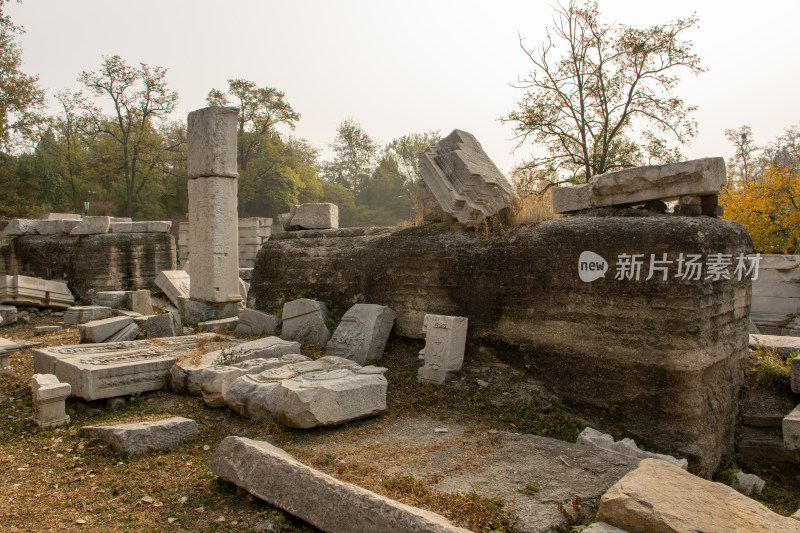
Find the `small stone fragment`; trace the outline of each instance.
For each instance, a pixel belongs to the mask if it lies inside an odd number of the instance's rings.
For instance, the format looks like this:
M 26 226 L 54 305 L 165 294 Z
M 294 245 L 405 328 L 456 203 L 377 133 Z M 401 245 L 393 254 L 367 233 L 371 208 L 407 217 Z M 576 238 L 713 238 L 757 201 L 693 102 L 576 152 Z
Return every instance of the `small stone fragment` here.
M 146 318 L 143 328 L 147 338 L 153 338 L 174 337 L 176 334 L 176 328 L 175 321 L 172 314 L 168 312 L 156 315 L 152 315 Z
M 292 216 L 289 222 L 290 229 L 331 229 L 339 227 L 339 221 L 338 206 L 332 203 L 306 203 L 293 206 L 292 211 Z
M 282 319 L 283 323 L 281 336 L 285 339 L 292 340 L 317 346 L 324 346 L 330 337 L 330 332 L 327 327 L 327 307 L 324 303 L 314 300 L 302 298 L 286 302 L 283 307 Z
M 386 342 L 393 326 L 396 315 L 392 309 L 386 306 L 370 304 L 356 304 L 346 312 L 327 345 L 325 354 L 337 356 L 352 360 L 361 365 L 365 364 L 368 360 L 380 358 L 383 354 Z
M 132 455 L 141 455 L 148 452 L 149 447 L 159 450 L 166 450 L 195 439 L 198 433 L 198 426 L 193 420 L 181 417 L 173 417 L 165 420 L 106 426 L 88 426 L 81 428 L 81 435 L 88 438 L 101 440 L 112 447 L 117 453 L 126 453 Z
M 761 494 L 765 486 L 764 480 L 757 476 L 752 474 L 747 474 L 741 471 L 737 471 L 731 484 L 732 488 L 747 496 L 752 496 L 755 494 Z
M 53 326 L 35 326 L 33 330 L 34 335 L 38 336 L 43 335 L 54 333 L 61 331 L 64 329 L 62 326 L 57 325 Z
M 468 318 L 450 316 L 426 314 L 423 323 L 423 330 L 426 334 L 426 345 L 420 353 L 420 359 L 424 360 L 424 366 L 418 370 L 418 377 L 419 381 L 442 384 L 461 368 L 463 362 L 468 322 Z

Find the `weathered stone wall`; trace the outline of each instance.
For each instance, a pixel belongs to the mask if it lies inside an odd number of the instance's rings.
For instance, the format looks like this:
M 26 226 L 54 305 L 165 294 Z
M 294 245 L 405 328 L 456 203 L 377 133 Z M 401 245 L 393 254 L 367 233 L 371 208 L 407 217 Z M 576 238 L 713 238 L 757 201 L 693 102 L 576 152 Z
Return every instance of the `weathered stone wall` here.
M 675 280 L 676 264 L 672 265 L 667 282 L 658 275 L 647 281 L 650 253 L 676 261 L 680 254 L 731 254 L 750 253 L 753 245 L 745 229 L 738 224 L 705 217 L 616 217 L 565 217 L 487 237 L 445 226 L 427 226 L 404 229 L 364 229 L 298 232 L 275 235 L 259 252 L 251 288 L 258 304 L 270 305 L 298 295 L 331 301 L 344 310 L 355 302 L 388 305 L 397 312 L 396 333 L 420 338 L 424 313 L 466 316 L 469 320 L 469 343 L 493 347 L 500 358 L 527 370 L 530 376 L 562 398 L 604 430 L 631 437 L 653 450 L 687 457 L 694 471 L 708 476 L 715 469 L 722 454 L 732 450 L 734 421 L 747 353 L 750 280 Z M 610 263 L 606 276 L 588 284 L 578 276 L 578 257 L 586 250 L 599 254 Z M 620 253 L 646 253 L 640 280 L 614 280 L 617 258 Z
M 0 248 L 0 274 L 17 274 L 49 279 L 65 279 L 76 297 L 84 297 L 88 291 L 156 289 L 155 277 L 161 270 L 174 270 L 176 266 L 176 251 L 174 239 L 169 233 L 107 233 L 90 235 L 27 235 L 8 239 Z

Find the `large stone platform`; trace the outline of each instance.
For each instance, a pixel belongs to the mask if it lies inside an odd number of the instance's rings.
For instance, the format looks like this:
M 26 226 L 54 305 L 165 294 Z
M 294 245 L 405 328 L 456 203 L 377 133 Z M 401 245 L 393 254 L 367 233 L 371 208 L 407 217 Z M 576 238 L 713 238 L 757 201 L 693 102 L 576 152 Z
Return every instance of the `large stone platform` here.
M 68 281 L 70 288 L 77 298 L 85 298 L 90 291 L 156 289 L 155 278 L 160 271 L 176 269 L 176 250 L 174 240 L 170 233 L 156 233 L 112 233 L 88 235 L 26 235 L 15 237 L 6 245 L 0 247 L 0 274 L 17 274 L 47 279 L 62 279 Z
M 469 349 L 479 343 L 496 351 L 496 356 L 528 371 L 529 376 L 576 408 L 602 430 L 633 438 L 648 449 L 688 458 L 691 470 L 707 476 L 714 471 L 722 454 L 732 450 L 736 402 L 747 356 L 750 280 L 733 276 L 736 256 L 753 251 L 747 231 L 736 223 L 704 217 L 646 216 L 630 209 L 610 213 L 625 216 L 571 217 L 516 228 L 505 234 L 485 237 L 450 226 L 427 226 L 404 229 L 311 231 L 279 234 L 265 244 L 258 256 L 251 288 L 258 305 L 273 305 L 303 293 L 310 298 L 328 299 L 342 309 L 359 302 L 387 305 L 397 312 L 396 333 L 421 338 L 423 316 L 430 313 L 468 317 L 471 329 L 465 366 L 469 366 Z M 730 254 L 733 263 L 726 278 L 703 269 L 699 280 L 691 276 L 676 277 L 679 258 L 700 253 L 703 264 L 713 262 L 717 254 Z M 585 250 L 599 255 L 599 259 L 584 262 L 584 278 L 597 277 L 594 281 L 582 281 L 579 260 Z M 642 254 L 639 275 L 624 266 L 632 254 Z M 651 255 L 656 262 L 649 280 Z

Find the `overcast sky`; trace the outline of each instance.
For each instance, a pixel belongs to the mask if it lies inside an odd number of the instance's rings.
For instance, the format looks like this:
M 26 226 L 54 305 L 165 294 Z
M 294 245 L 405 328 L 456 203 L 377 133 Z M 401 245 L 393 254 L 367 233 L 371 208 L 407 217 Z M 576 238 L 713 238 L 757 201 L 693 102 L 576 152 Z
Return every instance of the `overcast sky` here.
M 222 1 L 182 0 L 24 0 L 22 4 L 6 4 L 6 12 L 27 31 L 21 38 L 25 73 L 38 75 L 49 97 L 62 88 L 78 89 L 77 76 L 83 70 L 97 70 L 104 56 L 118 54 L 131 64 L 140 62 L 167 67 L 169 87 L 178 91 L 181 100 L 175 118 L 185 120 L 186 113 L 203 106 L 210 88 L 226 89 L 227 78 L 244 78 L 285 91 L 287 100 L 302 116 L 295 133 L 323 149 L 333 140 L 337 123 L 350 116 L 381 144 L 411 132 L 439 130 L 445 135 L 456 127 L 473 133 L 493 160 L 506 172 L 530 153 L 530 147 L 516 149 L 511 126 L 497 120 L 515 107 L 523 92 L 508 85 L 529 70 L 529 61 L 519 47 L 518 32 L 532 45 L 540 42 L 552 20 L 552 2 L 507 0 L 477 1 L 410 0 Z M 676 92 L 688 104 L 697 106 L 698 135 L 684 152 L 688 158 L 732 155 L 732 149 L 724 137 L 724 129 L 751 124 L 757 144 L 766 144 L 800 119 L 800 0 L 725 1 L 671 0 L 667 2 L 600 0 L 603 19 L 641 27 L 698 14 L 701 25 L 687 34 L 708 71 L 698 77 L 686 76 Z

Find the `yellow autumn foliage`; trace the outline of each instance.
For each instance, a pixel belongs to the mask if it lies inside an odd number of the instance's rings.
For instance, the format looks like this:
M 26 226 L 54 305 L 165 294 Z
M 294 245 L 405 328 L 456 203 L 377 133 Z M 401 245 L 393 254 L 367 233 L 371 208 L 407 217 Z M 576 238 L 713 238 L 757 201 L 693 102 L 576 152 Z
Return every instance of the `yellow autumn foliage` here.
M 766 169 L 762 176 L 752 181 L 731 183 L 724 190 L 720 197 L 720 202 L 724 207 L 724 218 L 738 222 L 748 229 L 756 252 L 776 254 L 800 253 L 800 167 L 779 167 L 773 166 Z

